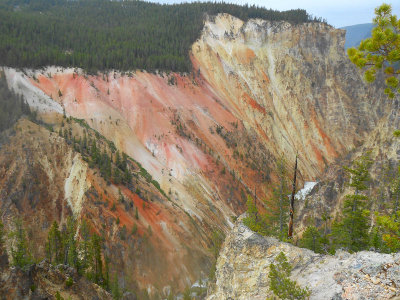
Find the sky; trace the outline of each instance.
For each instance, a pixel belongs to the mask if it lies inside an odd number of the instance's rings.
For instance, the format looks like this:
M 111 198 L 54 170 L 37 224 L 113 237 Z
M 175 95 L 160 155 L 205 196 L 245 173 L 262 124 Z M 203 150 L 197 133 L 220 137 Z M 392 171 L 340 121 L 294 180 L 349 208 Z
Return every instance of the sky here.
M 371 23 L 374 16 L 374 9 L 379 6 L 384 2 L 392 5 L 393 9 L 393 13 L 400 17 L 400 0 L 328 0 L 330 1 L 324 0 L 225 0 L 225 2 L 240 4 L 253 4 L 278 10 L 284 10 L 301 8 L 307 10 L 307 12 L 315 16 L 325 18 L 328 22 L 328 23 L 338 28 L 340 27 L 358 24 Z M 192 1 L 170 0 L 152 0 L 150 1 L 169 4 L 173 3 L 190 2 Z

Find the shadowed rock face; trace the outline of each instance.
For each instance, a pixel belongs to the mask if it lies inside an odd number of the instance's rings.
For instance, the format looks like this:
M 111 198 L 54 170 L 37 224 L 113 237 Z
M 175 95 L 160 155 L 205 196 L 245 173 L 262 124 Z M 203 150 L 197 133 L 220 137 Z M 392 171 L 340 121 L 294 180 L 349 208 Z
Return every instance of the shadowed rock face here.
M 397 177 L 396 176 L 400 158 L 400 139 L 393 136 L 393 131 L 400 127 L 400 113 L 398 100 L 390 101 L 388 106 L 390 109 L 388 114 L 378 121 L 376 125 L 365 138 L 362 144 L 340 158 L 334 164 L 330 165 L 318 179 L 318 183 L 313 189 L 309 195 L 296 203 L 297 218 L 296 223 L 298 224 L 297 233 L 301 233 L 302 229 L 306 226 L 310 225 L 325 226 L 322 217 L 324 213 L 328 213 L 333 217 L 329 223 L 333 221 L 334 217 L 341 212 L 346 195 L 354 193 L 354 190 L 348 186 L 349 176 L 344 170 L 343 166 L 351 166 L 353 161 L 368 152 L 373 162 L 369 170 L 371 179 L 368 184 L 369 188 L 364 193 L 371 201 L 370 209 L 372 214 L 385 212 L 390 213 L 395 200 L 390 187 L 391 178 Z
M 256 193 L 259 199 L 270 194 L 270 187 L 275 181 L 276 159 L 283 155 L 290 163 L 299 152 L 300 182 L 316 179 L 328 165 L 357 145 L 388 112 L 387 105 L 374 86 L 365 86 L 358 72 L 347 59 L 343 51 L 344 31 L 321 24 L 294 25 L 256 20 L 245 22 L 224 13 L 206 21 L 201 37 L 192 47 L 193 74 L 154 74 L 138 71 L 126 75 L 116 72 L 93 76 L 78 70 L 50 67 L 45 70 L 28 71 L 27 75 L 12 69 L 5 70 L 9 86 L 24 95 L 30 105 L 38 110 L 44 120 L 57 125 L 64 110 L 66 115 L 86 120 L 88 124 L 141 164 L 160 185 L 171 201 L 143 183 L 139 186 L 153 195 L 156 201 L 150 201 L 121 186 L 111 185 L 103 189 L 104 182 L 68 146 L 58 147 L 56 137 L 50 138 L 49 150 L 44 148 L 47 143 L 34 143 L 35 156 L 21 144 L 10 145 L 3 155 L 0 183 L 8 189 L 2 189 L 1 197 L 12 203 L 9 215 L 26 214 L 26 220 L 39 219 L 45 235 L 53 219 L 63 222 L 68 214 L 74 214 L 79 218 L 88 215 L 99 230 L 106 222 L 109 250 L 114 264 L 141 287 L 153 291 L 170 285 L 182 289 L 207 273 L 212 260 L 208 251 L 212 229 L 218 228 L 227 231 L 232 225 L 229 217 L 245 211 L 245 193 Z M 8 177 L 10 166 L 7 162 L 13 151 L 20 151 L 25 159 L 38 159 L 50 155 L 54 160 L 31 165 L 44 179 L 58 184 L 40 185 L 36 195 L 17 197 L 18 189 L 13 189 L 14 178 Z M 124 224 L 130 231 L 135 221 L 134 213 L 118 203 L 116 212 L 110 211 L 110 207 L 99 208 L 96 197 L 75 191 L 89 191 L 91 187 L 110 204 L 118 200 L 118 188 L 139 210 L 139 232 L 144 233 L 150 224 L 154 232 L 146 244 L 135 239 L 124 241 L 118 240 L 118 232 Z M 13 158 L 13 170 L 20 186 L 24 182 L 18 171 L 18 162 Z M 119 227 L 111 221 L 120 218 Z M 144 201 L 150 209 L 142 209 Z M 41 136 L 44 141 L 49 137 Z
M 209 291 L 207 300 L 228 299 L 265 299 L 274 295 L 269 290 L 269 281 L 268 276 L 270 263 L 275 263 L 276 256 L 281 252 L 285 254 L 289 262 L 293 267 L 291 279 L 296 281 L 300 286 L 309 288 L 311 292 L 310 299 L 389 299 L 396 296 L 400 296 L 400 253 L 391 255 L 365 251 L 351 254 L 339 250 L 335 256 L 317 254 L 307 249 L 299 248 L 287 243 L 283 243 L 274 238 L 261 236 L 251 231 L 239 221 L 225 240 L 217 262 L 216 283 Z

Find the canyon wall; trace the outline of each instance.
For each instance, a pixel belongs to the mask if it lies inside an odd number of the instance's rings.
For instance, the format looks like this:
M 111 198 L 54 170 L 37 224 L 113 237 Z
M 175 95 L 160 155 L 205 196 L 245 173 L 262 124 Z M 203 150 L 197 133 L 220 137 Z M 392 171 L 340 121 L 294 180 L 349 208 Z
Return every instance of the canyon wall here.
M 297 152 L 299 156 L 300 182 L 318 179 L 326 167 L 358 145 L 391 109 L 375 85 L 365 85 L 357 69 L 350 63 L 344 52 L 344 31 L 319 23 L 294 25 L 284 22 L 271 22 L 257 19 L 246 22 L 225 14 L 207 18 L 200 38 L 193 44 L 191 55 L 194 68 L 191 74 L 132 72 L 122 73 L 115 71 L 93 75 L 87 74 L 81 70 L 50 67 L 40 70 L 20 71 L 6 68 L 6 75 L 10 87 L 23 95 L 44 121 L 59 129 L 64 115 L 84 120 L 92 128 L 142 166 L 160 186 L 161 192 L 138 177 L 137 187 L 149 193 L 139 194 L 118 184 L 108 185 L 67 145 L 62 152 L 55 136 L 40 136 L 43 141 L 50 140 L 47 151 L 44 143 L 26 142 L 36 150 L 42 149 L 41 155 L 26 151 L 17 139 L 28 139 L 30 124 L 20 124 L 26 133 L 19 133 L 10 146 L 2 148 L 2 184 L 11 186 L 8 190 L 2 189 L 2 201 L 18 191 L 7 178 L 11 167 L 7 153 L 26 153 L 23 159 L 43 159 L 48 155 L 54 155 L 54 161 L 37 164 L 46 178 L 57 178 L 58 184 L 48 185 L 49 195 L 43 192 L 37 200 L 43 207 L 41 211 L 25 208 L 14 203 L 12 215 L 21 212 L 43 216 L 43 223 L 51 224 L 52 220 L 65 221 L 63 213 L 75 215 L 78 219 L 89 216 L 98 230 L 102 228 L 109 240 L 107 252 L 114 253 L 112 261 L 130 280 L 128 286 L 135 284 L 152 292 L 172 288 L 178 290 L 206 276 L 212 260 L 209 250 L 213 230 L 227 231 L 232 226 L 231 218 L 245 211 L 246 193 L 261 199 L 268 196 L 275 181 L 276 161 L 283 155 L 291 167 Z M 98 197 L 106 198 L 108 203 L 118 202 L 118 190 L 141 211 L 139 221 L 135 221 L 134 212 L 119 204 L 115 213 L 108 207 L 98 208 Z M 134 223 L 138 223 L 141 235 L 126 241 L 118 241 L 118 233 L 124 225 L 130 231 Z M 150 225 L 153 234 L 147 240 L 142 237 Z M 77 134 L 83 134 L 85 129 L 71 124 Z M 104 220 L 109 217 L 118 218 L 119 224 Z M 97 193 L 86 193 L 92 186 Z M 55 162 L 63 164 L 62 170 Z M 56 197 L 60 204 L 54 205 Z

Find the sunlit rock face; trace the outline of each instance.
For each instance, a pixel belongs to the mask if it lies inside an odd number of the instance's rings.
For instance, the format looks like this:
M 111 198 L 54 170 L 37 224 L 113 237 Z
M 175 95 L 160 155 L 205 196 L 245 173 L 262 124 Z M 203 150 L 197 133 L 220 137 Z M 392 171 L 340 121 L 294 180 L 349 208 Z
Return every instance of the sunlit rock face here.
M 156 191 L 152 191 L 161 201 L 147 203 L 151 209 L 141 211 L 139 231 L 145 232 L 149 224 L 155 230 L 149 244 L 153 246 L 151 254 L 146 256 L 143 244 L 113 243 L 124 256 L 115 257 L 120 269 L 127 273 L 141 288 L 147 288 L 150 292 L 171 286 L 181 289 L 207 274 L 212 261 L 209 250 L 211 230 L 220 229 L 227 231 L 231 226 L 231 216 L 241 214 L 245 209 L 246 194 L 256 194 L 259 199 L 270 196 L 270 188 L 277 179 L 275 173 L 277 159 L 284 156 L 291 166 L 297 152 L 299 156 L 300 183 L 318 179 L 325 167 L 357 145 L 387 112 L 387 105 L 376 87 L 364 84 L 359 73 L 346 58 L 343 48 L 345 32 L 323 24 L 307 24 L 293 25 L 283 22 L 269 22 L 255 19 L 244 22 L 225 13 L 207 19 L 200 37 L 192 46 L 191 56 L 194 68 L 192 74 L 132 72 L 122 74 L 118 71 L 88 76 L 82 70 L 51 67 L 24 73 L 11 69 L 5 70 L 9 85 L 27 98 L 29 104 L 38 111 L 45 120 L 55 123 L 64 112 L 68 116 L 86 120 L 88 124 L 141 164 L 160 185 L 172 202 Z M 85 191 L 93 187 L 101 191 L 102 181 L 68 148 L 57 154 L 62 159 L 65 151 L 67 161 L 62 173 L 53 171 L 60 182 L 57 189 L 60 205 L 69 207 L 68 213 L 82 215 L 89 211 L 99 227 L 103 223 L 102 210 L 92 207 Z M 118 200 L 118 188 L 140 208 L 145 200 L 121 187 L 112 185 L 107 188 L 110 199 Z M 122 208 L 117 210 L 121 226 L 126 225 L 129 231 L 135 221 L 132 212 L 126 214 Z M 146 259 L 136 259 L 126 249 L 134 248 Z M 64 215 L 59 213 L 50 218 L 64 221 Z M 111 240 L 116 239 L 118 228 L 114 228 Z M 116 213 L 106 212 L 116 218 Z
M 392 299 L 400 294 L 399 286 L 400 282 L 400 253 L 394 254 L 386 254 L 364 251 L 352 254 L 340 250 L 334 256 L 317 254 L 307 249 L 299 248 L 291 244 L 280 242 L 276 239 L 271 237 L 263 237 L 251 231 L 239 220 L 226 239 L 217 262 L 216 283 L 209 289 L 208 300 L 240 299 L 267 299 L 274 296 L 269 287 L 269 269 L 271 263 L 276 263 L 275 259 L 282 251 L 293 268 L 291 278 L 303 288 L 308 288 L 311 292 L 310 299 Z
M 226 101 L 234 114 L 244 121 L 246 128 L 252 128 L 264 142 L 268 144 L 268 149 L 276 155 L 284 155 L 292 161 L 297 151 L 301 159 L 300 169 L 308 177 L 317 176 L 322 169 L 336 157 L 354 147 L 383 115 L 383 98 L 375 86 L 366 86 L 358 72 L 345 55 L 343 46 L 345 31 L 323 24 L 309 24 L 293 25 L 283 22 L 272 22 L 260 20 L 251 20 L 244 22 L 229 15 L 224 14 L 207 20 L 201 38 L 191 47 L 196 67 L 220 97 Z

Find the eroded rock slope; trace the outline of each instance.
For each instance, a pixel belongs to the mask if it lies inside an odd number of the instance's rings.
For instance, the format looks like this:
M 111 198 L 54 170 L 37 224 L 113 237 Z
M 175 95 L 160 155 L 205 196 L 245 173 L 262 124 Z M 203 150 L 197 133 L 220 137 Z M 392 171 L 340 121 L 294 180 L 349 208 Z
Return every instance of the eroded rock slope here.
M 199 40 L 194 43 L 191 54 L 194 68 L 191 74 L 151 74 L 144 71 L 121 73 L 116 71 L 88 76 L 81 70 L 50 67 L 43 70 L 19 71 L 6 68 L 6 76 L 10 87 L 24 96 L 33 109 L 38 110 L 40 118 L 58 130 L 65 115 L 83 120 L 122 152 L 126 153 L 140 164 L 160 186 L 145 181 L 138 163 L 134 164 L 138 180 L 129 188 L 114 183 L 108 184 L 72 148 L 54 133 L 43 134 L 35 125 L 24 123 L 18 125 L 17 135 L 8 146 L 2 148 L 0 178 L 3 219 L 9 220 L 20 213 L 28 221 L 36 220 L 44 238 L 53 219 L 64 223 L 67 215 L 74 214 L 78 219 L 89 217 L 99 232 L 105 233 L 112 265 L 127 278 L 126 286 L 137 286 L 152 293 L 170 289 L 180 290 L 207 275 L 212 260 L 209 250 L 211 232 L 217 229 L 227 231 L 232 226 L 230 218 L 244 212 L 247 192 L 262 198 L 268 196 L 275 181 L 276 160 L 283 155 L 291 163 L 296 153 L 300 156 L 300 182 L 317 179 L 328 165 L 361 143 L 374 127 L 390 113 L 390 106 L 376 87 L 364 84 L 359 73 L 346 57 L 343 49 L 344 31 L 318 23 L 294 25 L 257 20 L 243 21 L 225 14 L 207 19 Z M 122 230 L 131 231 L 136 222 L 139 228 L 139 236 L 120 239 Z M 36 179 L 43 180 L 35 185 L 35 194 L 28 195 L 25 191 Z M 85 129 L 79 121 L 72 131 L 82 135 Z M 138 207 L 139 220 L 129 207 Z M 22 164 L 14 154 L 18 152 L 27 164 Z M 25 170 L 32 180 L 25 179 L 20 169 Z M 119 203 L 119 189 L 125 200 Z M 116 209 L 110 210 L 115 201 Z

